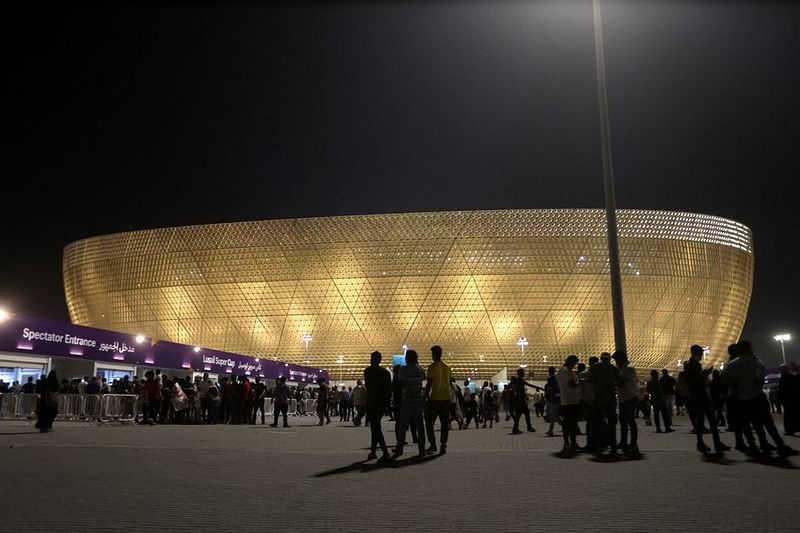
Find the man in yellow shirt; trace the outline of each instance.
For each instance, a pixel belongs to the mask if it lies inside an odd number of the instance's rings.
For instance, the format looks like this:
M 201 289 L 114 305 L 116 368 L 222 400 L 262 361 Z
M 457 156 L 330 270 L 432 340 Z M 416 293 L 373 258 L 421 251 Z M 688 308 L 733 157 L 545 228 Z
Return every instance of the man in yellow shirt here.
M 449 425 L 451 394 L 451 384 L 452 373 L 450 367 L 442 361 L 442 348 L 437 345 L 431 348 L 433 363 L 427 368 L 426 396 L 428 400 L 425 407 L 426 429 L 428 439 L 431 444 L 427 451 L 434 454 L 437 450 L 434 429 L 434 421 L 438 416 L 441 426 L 441 447 L 439 453 L 443 455 L 446 451 L 449 429 Z

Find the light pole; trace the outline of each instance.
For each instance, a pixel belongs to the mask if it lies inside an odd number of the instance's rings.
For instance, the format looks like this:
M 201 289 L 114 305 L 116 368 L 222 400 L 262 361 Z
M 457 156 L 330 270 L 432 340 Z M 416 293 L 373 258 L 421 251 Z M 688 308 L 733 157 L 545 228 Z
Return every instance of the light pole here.
M 337 363 L 339 364 L 340 372 L 340 378 L 339 383 L 341 386 L 342 382 L 342 371 L 344 360 L 344 356 L 340 354 L 337 358 Z
M 313 340 L 313 336 L 309 333 L 305 333 L 301 335 L 301 340 L 305 342 L 305 348 L 306 354 L 305 363 L 309 365 L 310 361 L 308 355 L 308 351 L 310 342 Z
M 604 188 L 610 275 L 615 345 L 616 350 L 626 352 L 626 340 L 620 268 L 618 236 L 616 214 L 614 180 L 607 93 L 606 72 L 604 53 L 604 44 L 600 0 L 593 0 L 594 39 L 600 120 Z
M 524 356 L 525 348 L 529 343 L 526 338 L 527 337 L 520 337 L 517 342 L 517 345 L 520 347 L 521 351 L 521 358 L 520 363 L 521 365 L 524 360 Z
M 779 342 L 780 342 L 782 355 L 782 360 L 784 365 L 786 364 L 786 360 L 784 344 L 785 341 L 791 341 L 791 334 L 780 334 L 775 336 L 774 335 L 774 339 Z

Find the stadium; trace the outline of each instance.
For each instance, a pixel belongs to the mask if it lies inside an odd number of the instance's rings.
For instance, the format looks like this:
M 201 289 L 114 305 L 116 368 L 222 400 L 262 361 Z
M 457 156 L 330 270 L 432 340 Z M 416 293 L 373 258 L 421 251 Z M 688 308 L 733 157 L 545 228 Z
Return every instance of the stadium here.
M 271 220 L 161 228 L 92 237 L 69 244 L 64 251 L 63 276 L 68 309 L 75 324 L 146 335 L 163 340 L 324 368 L 341 381 L 358 377 L 374 349 L 382 352 L 388 364 L 390 356 L 413 348 L 428 362 L 430 345 L 439 344 L 458 377 L 486 379 L 524 364 L 539 378 L 549 365 L 558 365 L 572 352 L 584 358 L 614 348 L 604 211 L 599 209 L 516 210 L 402 213 Z M 726 346 L 738 339 L 746 317 L 752 289 L 754 259 L 750 229 L 737 222 L 705 214 L 643 210 L 618 210 L 624 305 L 629 355 L 638 368 L 676 368 L 692 344 L 708 346 L 707 362 L 724 362 Z

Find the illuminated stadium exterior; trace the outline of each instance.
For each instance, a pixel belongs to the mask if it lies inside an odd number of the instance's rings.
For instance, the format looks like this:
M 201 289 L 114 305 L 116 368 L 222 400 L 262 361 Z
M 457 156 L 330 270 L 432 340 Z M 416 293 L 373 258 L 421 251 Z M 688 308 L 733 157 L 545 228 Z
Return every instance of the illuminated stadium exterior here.
M 93 237 L 69 244 L 65 249 L 63 270 L 66 298 L 72 322 L 221 350 L 318 366 L 350 380 L 359 375 L 376 348 L 388 356 L 403 353 L 403 344 L 420 352 L 422 361 L 429 361 L 429 346 L 439 344 L 459 377 L 489 378 L 503 368 L 512 370 L 523 363 L 540 378 L 548 365 L 560 365 L 569 353 L 587 356 L 614 349 L 604 211 L 597 209 L 431 212 L 273 220 L 164 228 Z M 707 362 L 722 362 L 728 344 L 737 340 L 745 321 L 752 288 L 753 256 L 750 229 L 736 222 L 709 215 L 662 211 L 618 210 L 621 259 L 628 351 L 639 369 L 675 368 L 693 343 L 711 347 Z

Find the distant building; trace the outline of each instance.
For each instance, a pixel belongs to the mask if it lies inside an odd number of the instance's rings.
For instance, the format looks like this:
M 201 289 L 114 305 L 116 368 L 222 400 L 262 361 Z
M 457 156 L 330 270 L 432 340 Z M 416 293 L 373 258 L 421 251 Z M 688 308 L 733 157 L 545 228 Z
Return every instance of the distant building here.
M 262 357 L 315 365 L 354 379 L 368 362 L 368 354 L 376 349 L 388 356 L 403 353 L 403 344 L 420 352 L 423 363 L 432 344 L 440 344 L 458 376 L 490 377 L 503 368 L 526 364 L 537 376 L 570 353 L 587 356 L 614 349 L 604 211 L 596 209 L 431 212 L 273 220 L 154 229 L 94 237 L 71 243 L 65 248 L 63 267 L 66 299 L 74 323 L 146 335 L 159 339 Z M 753 276 L 752 232 L 740 223 L 709 215 L 662 211 L 618 210 L 622 276 L 629 354 L 638 368 L 676 368 L 692 343 L 710 347 L 709 361 L 723 362 L 727 345 L 738 340 L 749 307 Z

